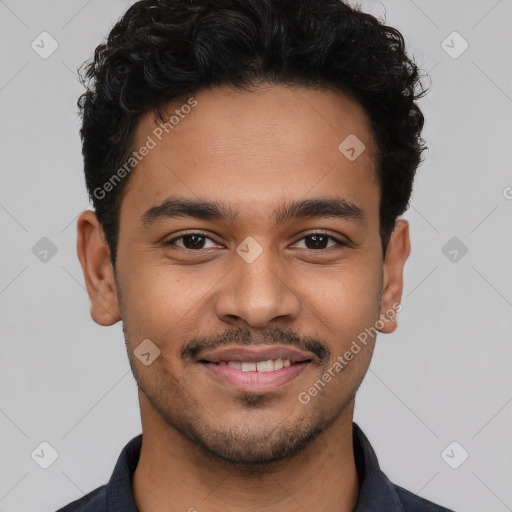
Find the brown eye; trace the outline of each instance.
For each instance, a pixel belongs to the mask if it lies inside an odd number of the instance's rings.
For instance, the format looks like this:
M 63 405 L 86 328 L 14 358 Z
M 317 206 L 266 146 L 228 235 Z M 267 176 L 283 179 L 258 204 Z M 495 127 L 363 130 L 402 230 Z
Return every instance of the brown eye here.
M 165 243 L 166 246 L 175 245 L 175 246 L 190 250 L 198 250 L 205 249 L 204 245 L 207 240 L 214 241 L 208 237 L 199 233 L 188 234 L 179 236 L 172 239 Z M 176 241 L 182 241 L 181 244 L 177 244 Z
M 322 233 L 315 233 L 306 236 L 302 238 L 299 242 L 305 240 L 305 249 L 319 250 L 326 249 L 332 247 L 336 245 L 347 245 L 339 240 L 329 235 Z M 331 245 L 327 245 L 329 240 L 333 240 L 335 243 Z

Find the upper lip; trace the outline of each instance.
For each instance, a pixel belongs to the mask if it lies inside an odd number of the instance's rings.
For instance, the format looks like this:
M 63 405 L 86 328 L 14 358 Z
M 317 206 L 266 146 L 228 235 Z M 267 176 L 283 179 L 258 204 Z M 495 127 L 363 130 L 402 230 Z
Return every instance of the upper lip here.
M 198 361 L 207 361 L 212 363 L 225 361 L 258 362 L 273 359 L 288 359 L 293 363 L 316 359 L 316 357 L 311 352 L 299 350 L 290 346 L 276 345 L 271 346 L 265 345 L 252 345 L 254 346 L 234 347 L 229 347 L 205 352 L 198 357 Z

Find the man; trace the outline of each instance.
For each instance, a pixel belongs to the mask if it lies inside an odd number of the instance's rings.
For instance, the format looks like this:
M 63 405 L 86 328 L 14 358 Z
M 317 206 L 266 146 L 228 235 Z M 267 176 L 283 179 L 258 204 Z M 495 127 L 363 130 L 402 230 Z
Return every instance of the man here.
M 424 145 L 420 135 L 424 117 L 414 101 L 423 94 L 418 69 L 406 53 L 400 32 L 337 0 L 215 0 L 211 1 L 141 0 L 130 7 L 86 69 L 84 83 L 88 88 L 79 101 L 86 182 L 95 210 L 82 213 L 78 221 L 78 253 L 90 298 L 92 320 L 105 327 L 122 320 L 130 364 L 139 388 L 142 434 L 126 444 L 109 482 L 60 511 L 114 512 L 207 511 L 447 511 L 390 482 L 381 471 L 371 444 L 353 420 L 355 394 L 369 366 L 378 331 L 391 334 L 396 328 L 403 284 L 403 268 L 410 251 L 408 222 L 398 217 L 406 210 Z

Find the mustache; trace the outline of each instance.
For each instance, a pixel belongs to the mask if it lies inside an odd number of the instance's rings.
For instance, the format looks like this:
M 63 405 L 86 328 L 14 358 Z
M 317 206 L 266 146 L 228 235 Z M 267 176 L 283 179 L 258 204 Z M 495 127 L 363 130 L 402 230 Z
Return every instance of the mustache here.
M 322 363 L 331 357 L 331 352 L 325 343 L 314 337 L 302 337 L 290 329 L 276 327 L 265 329 L 263 333 L 254 334 L 248 329 L 241 328 L 234 330 L 230 330 L 218 335 L 191 338 L 182 348 L 180 352 L 181 358 L 187 361 L 192 361 L 196 359 L 198 354 L 203 351 L 233 345 L 290 345 L 302 350 L 312 352 Z

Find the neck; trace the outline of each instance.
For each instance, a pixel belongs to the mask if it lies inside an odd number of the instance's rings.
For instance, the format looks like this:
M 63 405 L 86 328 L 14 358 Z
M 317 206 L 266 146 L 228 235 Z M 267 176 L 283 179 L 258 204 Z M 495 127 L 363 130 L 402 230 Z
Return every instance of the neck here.
M 355 464 L 352 437 L 353 401 L 331 426 L 294 457 L 256 468 L 240 467 L 206 452 L 191 440 L 165 423 L 143 394 L 139 392 L 142 422 L 143 439 L 140 457 L 132 482 L 133 494 L 139 512 L 167 512 L 171 503 L 173 510 L 208 512 L 232 512 L 246 510 L 249 504 L 251 509 L 267 512 L 284 512 L 302 510 L 314 510 L 322 512 L 352 512 L 357 502 L 359 483 Z

